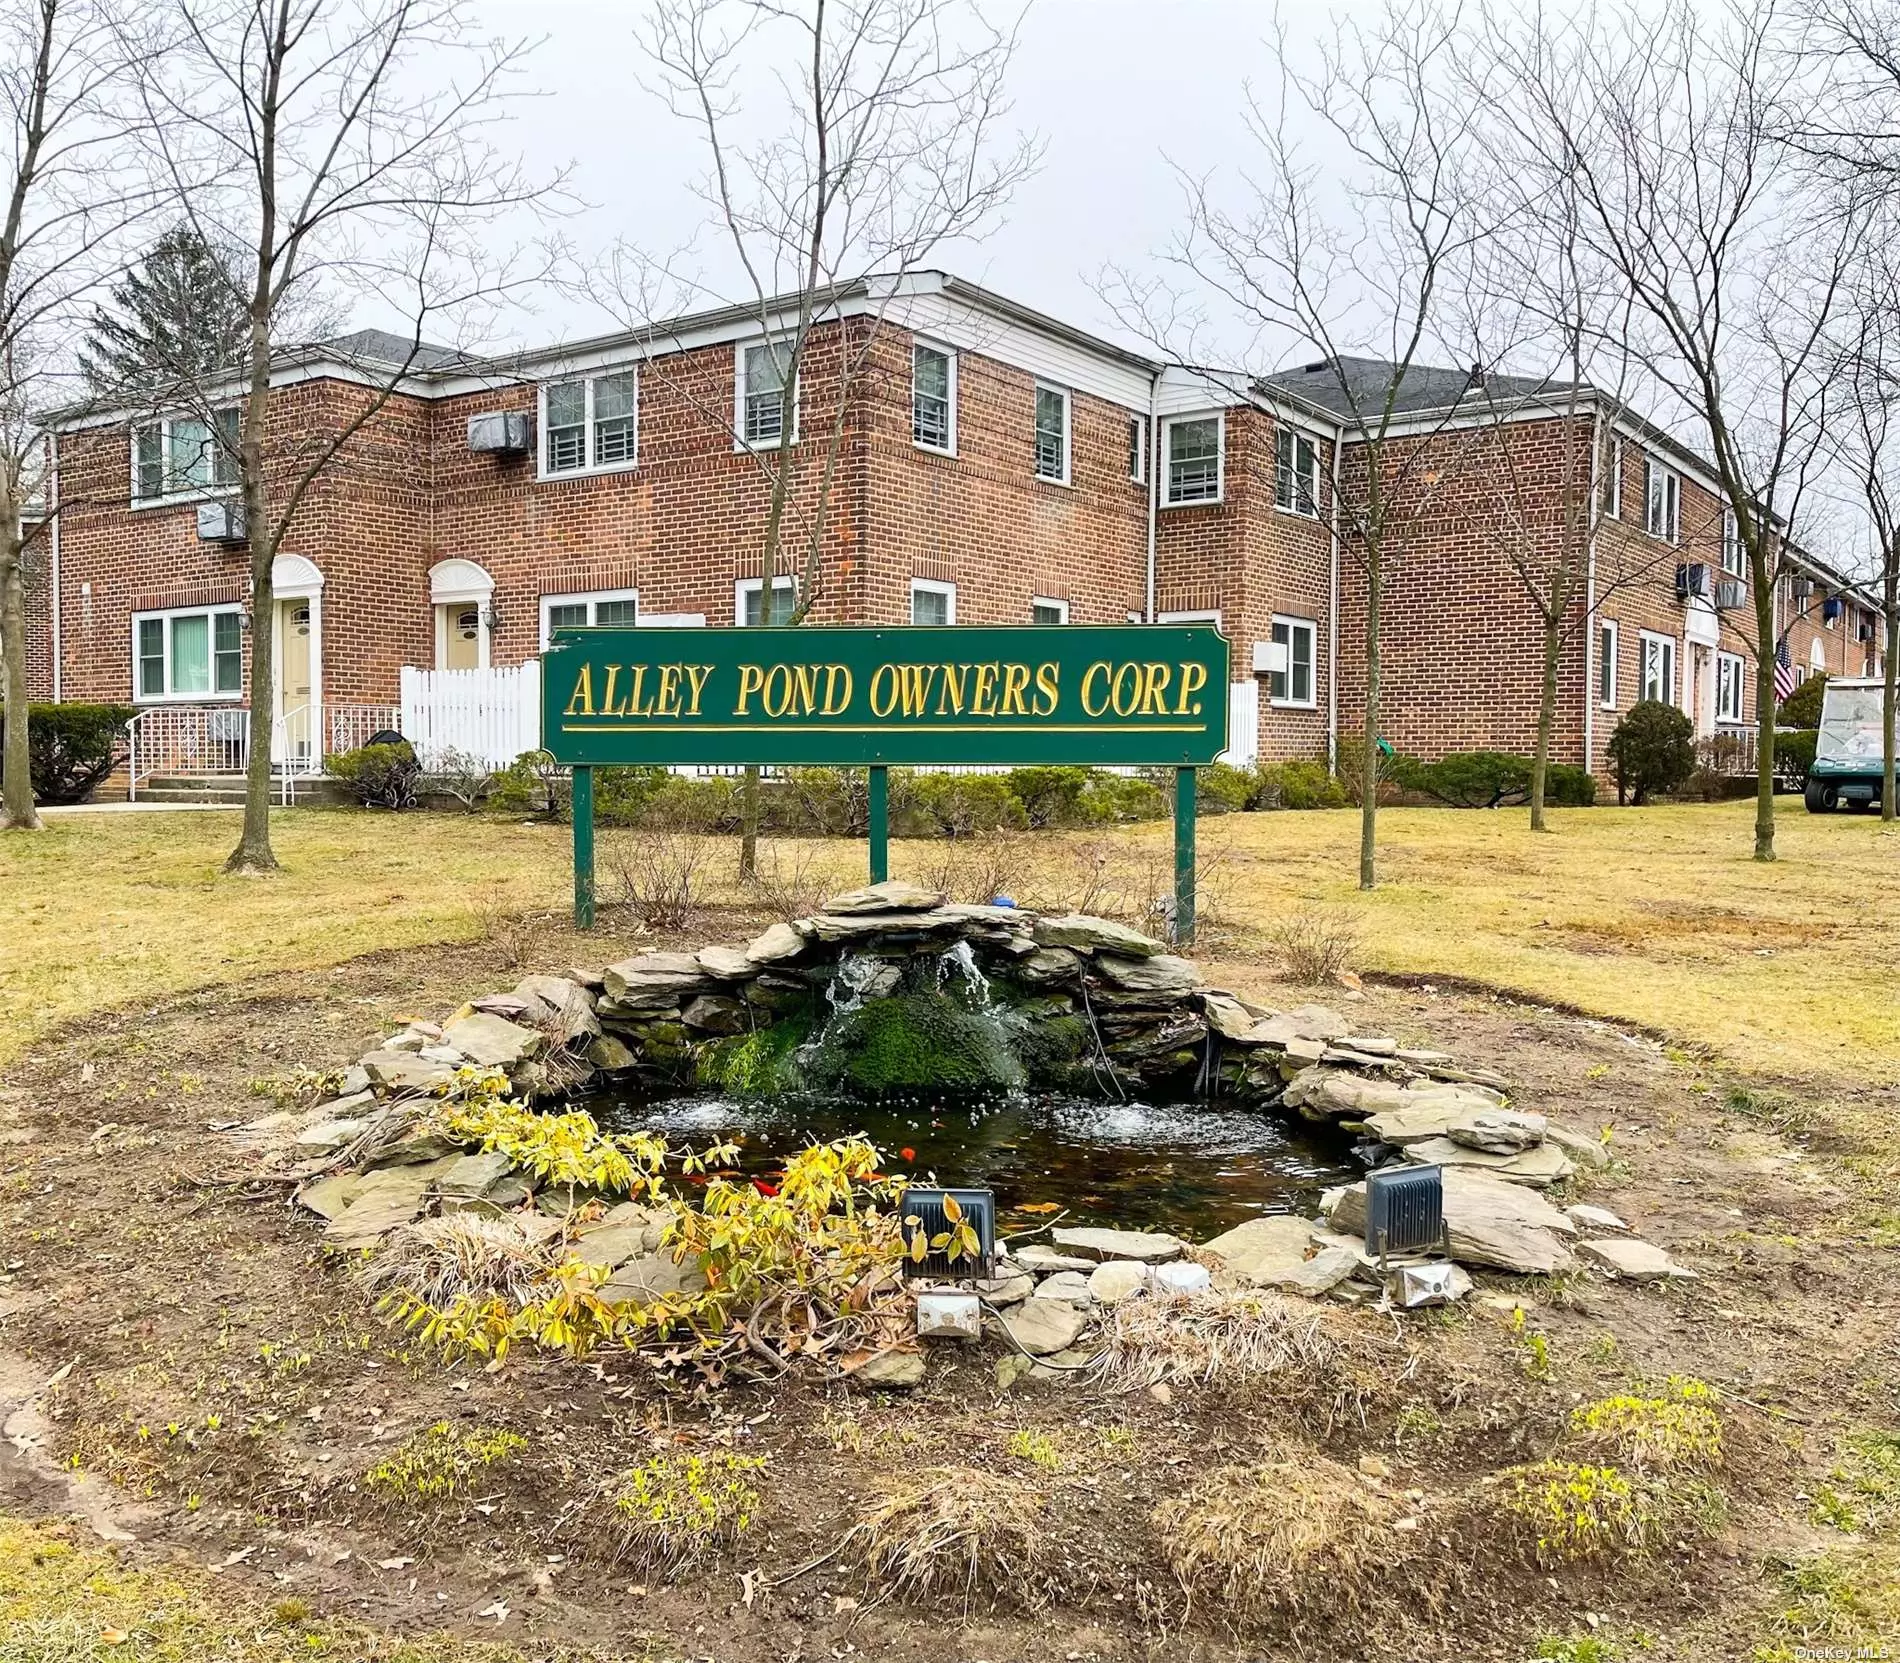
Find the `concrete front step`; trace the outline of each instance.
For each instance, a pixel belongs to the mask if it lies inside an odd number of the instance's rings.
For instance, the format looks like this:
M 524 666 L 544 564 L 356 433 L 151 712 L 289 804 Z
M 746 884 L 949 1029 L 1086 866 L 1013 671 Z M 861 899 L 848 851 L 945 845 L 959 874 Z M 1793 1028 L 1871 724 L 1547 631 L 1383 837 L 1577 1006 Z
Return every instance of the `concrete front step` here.
M 153 776 L 140 785 L 137 800 L 142 802 L 193 803 L 242 806 L 245 800 L 245 787 L 242 775 L 212 776 Z M 342 801 L 336 782 L 323 777 L 298 778 L 292 782 L 291 800 L 297 803 Z M 273 804 L 282 802 L 282 781 L 273 780 L 271 793 Z

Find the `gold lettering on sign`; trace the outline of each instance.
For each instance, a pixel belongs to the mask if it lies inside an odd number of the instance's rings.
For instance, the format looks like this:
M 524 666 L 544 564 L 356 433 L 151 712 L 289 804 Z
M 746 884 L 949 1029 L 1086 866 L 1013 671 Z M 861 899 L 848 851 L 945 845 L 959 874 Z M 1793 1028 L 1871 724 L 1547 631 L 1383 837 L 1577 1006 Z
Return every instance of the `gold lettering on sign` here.
M 825 665 L 825 687 L 824 700 L 820 714 L 828 717 L 842 714 L 850 704 L 854 688 L 853 675 L 848 666 L 837 664 Z
M 701 715 L 701 700 L 705 685 L 715 667 L 708 665 L 686 665 L 684 669 L 689 681 L 689 703 L 685 713 L 689 718 Z
M 595 715 L 591 665 L 583 661 L 579 670 L 573 693 L 564 711 L 566 717 Z
M 736 716 L 748 715 L 748 701 L 751 695 L 762 691 L 764 684 L 764 673 L 761 666 L 754 664 L 740 665 L 740 685 L 735 711 Z
M 1059 668 L 1054 662 L 1045 662 L 1038 666 L 1036 672 L 1036 697 L 1032 714 L 1038 717 L 1054 714 L 1059 702 Z
M 1099 717 L 1107 712 L 1110 704 L 1106 686 L 1099 696 L 1099 702 L 1091 690 L 1098 675 L 1106 682 L 1111 675 L 1112 667 L 1107 661 L 1096 661 L 1090 665 L 1083 675 L 1080 691 L 1081 701 L 1085 714 L 1091 717 Z
M 1182 675 L 1180 692 L 1175 714 L 1179 716 L 1199 716 L 1202 712 L 1202 703 L 1192 697 L 1206 686 L 1208 672 L 1203 664 L 1188 662 L 1181 665 Z

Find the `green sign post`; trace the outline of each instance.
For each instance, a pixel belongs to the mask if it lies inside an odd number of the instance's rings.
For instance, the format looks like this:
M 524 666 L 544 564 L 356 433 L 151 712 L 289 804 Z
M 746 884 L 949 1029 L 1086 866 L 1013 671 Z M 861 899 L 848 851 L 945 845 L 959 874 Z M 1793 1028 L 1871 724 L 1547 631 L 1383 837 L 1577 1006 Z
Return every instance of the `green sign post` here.
M 888 767 L 969 764 L 1143 766 L 1175 768 L 1177 938 L 1191 942 L 1194 928 L 1194 768 L 1214 761 L 1227 745 L 1228 643 L 1211 625 L 1182 626 L 848 627 L 813 626 L 700 631 L 581 628 L 557 630 L 543 663 L 542 745 L 573 772 L 576 924 L 589 929 L 594 919 L 592 768 L 601 766 L 790 764 L 868 767 L 871 879 L 888 877 Z

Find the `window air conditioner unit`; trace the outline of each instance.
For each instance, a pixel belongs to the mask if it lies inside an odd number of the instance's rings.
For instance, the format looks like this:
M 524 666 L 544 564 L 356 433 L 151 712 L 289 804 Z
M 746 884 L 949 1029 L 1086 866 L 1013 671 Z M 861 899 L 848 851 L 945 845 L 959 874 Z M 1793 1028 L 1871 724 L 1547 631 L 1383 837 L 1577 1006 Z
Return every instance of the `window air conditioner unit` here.
M 1679 599 L 1707 598 L 1709 593 L 1708 567 L 1701 563 L 1679 564 L 1676 571 L 1676 592 Z
M 1283 674 L 1288 671 L 1290 654 L 1287 644 L 1268 641 L 1255 641 L 1252 652 L 1252 667 L 1255 675 Z
M 1876 626 L 1871 623 L 1863 623 L 1858 627 L 1857 640 L 1862 643 L 1872 643 L 1876 638 Z
M 228 544 L 241 543 L 247 540 L 244 509 L 241 502 L 234 500 L 201 502 L 196 509 L 196 525 L 198 538 L 203 541 Z
M 1792 598 L 1798 601 L 1805 601 L 1811 597 L 1813 590 L 1812 582 L 1806 578 L 1797 576 L 1791 580 L 1791 592 Z
M 1823 620 L 1830 623 L 1839 619 L 1844 614 L 1844 603 L 1837 597 L 1831 597 L 1823 602 L 1822 612 Z
M 529 452 L 533 446 L 532 419 L 527 412 L 493 412 L 471 416 L 468 420 L 468 447 L 471 452 L 508 454 Z
M 1746 603 L 1747 590 L 1744 582 L 1737 580 L 1726 580 L 1716 584 L 1715 605 L 1720 610 L 1738 609 Z

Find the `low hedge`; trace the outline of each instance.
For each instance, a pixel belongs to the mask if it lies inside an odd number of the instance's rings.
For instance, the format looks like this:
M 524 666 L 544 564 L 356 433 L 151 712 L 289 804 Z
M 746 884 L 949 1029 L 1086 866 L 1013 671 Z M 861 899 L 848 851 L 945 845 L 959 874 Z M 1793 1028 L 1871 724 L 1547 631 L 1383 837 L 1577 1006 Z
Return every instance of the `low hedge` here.
M 35 704 L 28 707 L 29 773 L 34 796 L 40 805 L 59 806 L 83 802 L 126 756 L 126 730 L 136 711 L 120 704 Z M 0 708 L 0 743 L 4 740 L 6 715 Z
M 1534 765 L 1533 758 L 1494 751 L 1454 752 L 1430 764 L 1411 758 L 1396 758 L 1393 777 L 1403 787 L 1455 807 L 1495 808 L 1529 803 Z M 1595 800 L 1595 779 L 1580 766 L 1551 762 L 1545 769 L 1545 802 L 1551 806 L 1592 806 Z
M 323 771 L 342 784 L 359 806 L 401 812 L 416 807 L 421 768 L 412 747 L 407 741 L 368 745 L 326 757 Z

